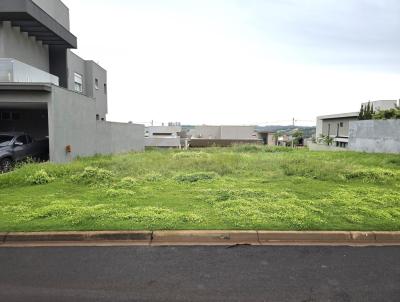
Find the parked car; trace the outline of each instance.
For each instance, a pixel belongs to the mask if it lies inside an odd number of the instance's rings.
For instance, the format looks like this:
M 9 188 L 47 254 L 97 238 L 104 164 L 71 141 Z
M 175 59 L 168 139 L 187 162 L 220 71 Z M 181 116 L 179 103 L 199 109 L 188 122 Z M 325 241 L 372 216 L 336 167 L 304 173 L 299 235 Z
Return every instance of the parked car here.
M 33 140 L 30 135 L 20 132 L 11 133 L 11 132 L 5 133 L 0 133 L 0 173 L 4 173 L 10 171 L 15 163 L 26 160 L 30 158 L 37 160 L 47 160 L 49 153 L 49 142 L 47 138 L 42 140 Z

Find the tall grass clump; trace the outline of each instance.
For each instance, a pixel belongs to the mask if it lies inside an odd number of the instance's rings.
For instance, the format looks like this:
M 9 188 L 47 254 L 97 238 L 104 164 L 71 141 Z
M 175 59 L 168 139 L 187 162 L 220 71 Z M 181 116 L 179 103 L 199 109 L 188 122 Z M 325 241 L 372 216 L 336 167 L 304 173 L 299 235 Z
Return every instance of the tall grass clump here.
M 114 176 L 114 175 L 111 171 L 94 167 L 86 167 L 82 173 L 72 176 L 71 179 L 73 182 L 81 184 L 107 184 L 111 182 Z
M 262 152 L 271 153 L 288 152 L 292 152 L 296 150 L 294 149 L 289 147 L 275 146 L 269 146 L 253 144 L 237 144 L 232 147 L 232 151 L 234 152 L 243 153 L 251 153 Z
M 219 175 L 217 173 L 213 172 L 196 172 L 194 173 L 180 174 L 176 176 L 175 177 L 174 179 L 178 182 L 179 182 L 186 183 L 184 182 L 190 183 L 194 183 L 200 181 L 210 181 L 215 179 L 219 177 Z
M 379 182 L 383 182 L 392 181 L 398 179 L 400 175 L 400 173 L 396 171 L 396 172 L 388 169 L 376 168 L 369 168 L 367 169 L 360 169 L 344 173 L 344 178 L 348 180 L 360 180 L 364 182 L 372 182 L 370 183 Z
M 282 170 L 286 176 L 296 176 L 309 178 L 319 180 L 337 180 L 341 178 L 341 174 L 347 169 L 343 163 L 334 161 L 330 162 L 311 158 L 288 158 L 280 161 L 280 166 Z
M 42 169 L 36 172 L 32 175 L 27 178 L 27 180 L 30 184 L 37 185 L 42 185 L 47 184 L 54 181 L 55 179 L 55 178 L 50 176 L 45 170 Z

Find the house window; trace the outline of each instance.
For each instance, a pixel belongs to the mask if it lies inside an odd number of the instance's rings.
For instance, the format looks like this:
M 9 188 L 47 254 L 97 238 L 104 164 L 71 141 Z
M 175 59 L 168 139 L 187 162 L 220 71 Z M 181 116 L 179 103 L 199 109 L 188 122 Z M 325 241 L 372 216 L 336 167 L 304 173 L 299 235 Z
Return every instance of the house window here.
M 83 76 L 77 73 L 74 73 L 74 88 L 76 92 L 82 93 L 83 91 Z
M 344 126 L 343 122 L 340 122 L 340 127 L 343 127 Z
M 95 79 L 95 89 L 98 90 L 99 88 L 99 81 L 96 77 Z
M 104 93 L 107 94 L 107 84 L 104 84 Z

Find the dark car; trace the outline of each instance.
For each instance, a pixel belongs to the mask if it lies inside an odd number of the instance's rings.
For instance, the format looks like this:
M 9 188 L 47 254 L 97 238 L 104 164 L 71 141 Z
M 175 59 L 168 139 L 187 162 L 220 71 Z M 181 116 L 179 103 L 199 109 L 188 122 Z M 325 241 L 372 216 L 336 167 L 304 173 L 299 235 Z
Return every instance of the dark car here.
M 2 173 L 10 171 L 14 163 L 26 160 L 26 159 L 31 158 L 37 160 L 47 160 L 49 153 L 49 142 L 47 138 L 42 140 L 33 140 L 30 135 L 25 133 L 17 132 L 15 133 L 0 133 L 0 173 Z

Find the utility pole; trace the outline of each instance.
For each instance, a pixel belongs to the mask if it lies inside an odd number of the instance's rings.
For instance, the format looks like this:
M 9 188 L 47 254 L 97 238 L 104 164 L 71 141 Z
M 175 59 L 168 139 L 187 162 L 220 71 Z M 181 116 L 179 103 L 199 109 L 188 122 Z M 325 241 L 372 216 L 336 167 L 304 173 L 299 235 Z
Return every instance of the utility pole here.
M 293 127 L 295 127 L 295 118 L 293 118 Z

